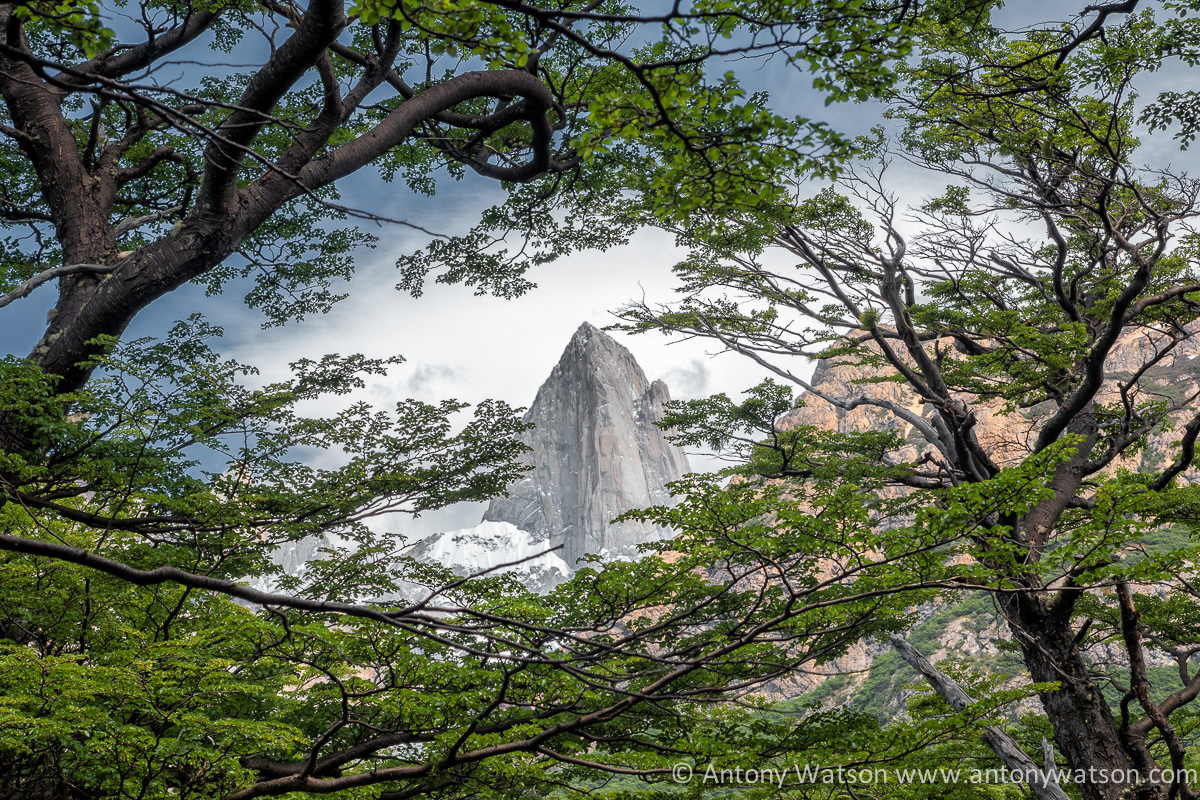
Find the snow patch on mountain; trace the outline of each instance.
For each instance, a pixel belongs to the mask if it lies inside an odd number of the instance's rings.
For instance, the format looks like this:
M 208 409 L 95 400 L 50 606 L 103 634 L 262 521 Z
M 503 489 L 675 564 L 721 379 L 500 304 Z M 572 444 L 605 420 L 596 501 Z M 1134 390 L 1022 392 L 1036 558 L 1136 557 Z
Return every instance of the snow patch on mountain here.
M 549 551 L 552 546 L 546 539 L 532 534 L 504 521 L 485 521 L 474 527 L 432 535 L 418 542 L 405 554 L 425 563 L 437 563 L 462 576 L 472 575 L 487 571 L 489 575 L 512 573 L 525 585 L 534 591 L 545 591 L 571 578 L 574 572 L 558 553 Z

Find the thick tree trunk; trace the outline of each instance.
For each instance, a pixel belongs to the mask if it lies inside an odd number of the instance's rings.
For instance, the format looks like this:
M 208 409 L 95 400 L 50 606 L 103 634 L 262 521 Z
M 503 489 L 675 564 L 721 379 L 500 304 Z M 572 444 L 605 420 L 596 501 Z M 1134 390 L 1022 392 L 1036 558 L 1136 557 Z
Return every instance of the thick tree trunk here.
M 119 263 L 118 268 L 95 287 L 77 307 L 65 308 L 74 298 L 60 296 L 57 312 L 41 342 L 36 346 L 31 356 L 44 370 L 59 377 L 58 391 L 76 391 L 86 383 L 91 371 L 78 366 L 80 361 L 97 353 L 97 348 L 88 344 L 94 337 L 101 335 L 120 336 L 136 314 L 150 303 L 219 263 L 235 249 L 237 239 L 222 227 L 228 225 L 227 220 L 220 219 L 207 223 L 193 219 L 180 232 L 150 244 Z
M 1080 788 L 1083 800 L 1149 800 L 1158 796 L 1157 787 L 1136 785 L 1130 778 L 1133 765 L 1122 748 L 1112 712 L 1099 687 L 1091 680 L 1070 621 L 1070 608 L 1074 602 L 1069 594 L 1031 594 L 1011 594 L 1001 602 L 1015 639 L 1022 649 L 1026 665 L 1034 682 L 1060 684 L 1059 689 L 1038 693 L 1046 714 L 1053 726 L 1055 742 L 1074 776 L 1081 776 Z
M 1134 766 L 1122 746 L 1119 731 L 1107 701 L 1091 677 L 1078 643 L 1072 620 L 1074 608 L 1084 589 L 1069 587 L 1050 590 L 1035 584 L 1025 583 L 1029 590 L 1000 596 L 1001 608 L 1016 642 L 1020 645 L 1027 668 L 1034 682 L 1060 684 L 1056 690 L 1038 692 L 1044 709 L 1053 727 L 1055 742 L 1080 786 L 1083 800 L 1147 800 L 1158 797 L 1158 789 L 1130 780 Z M 1056 467 L 1049 483 L 1054 492 L 1024 515 L 1019 527 L 1024 543 L 1028 546 L 1027 563 L 1038 563 L 1061 515 L 1080 491 L 1087 474 L 1087 461 L 1097 439 L 1097 426 L 1089 404 L 1067 424 L 1065 433 L 1079 437 L 1073 453 Z

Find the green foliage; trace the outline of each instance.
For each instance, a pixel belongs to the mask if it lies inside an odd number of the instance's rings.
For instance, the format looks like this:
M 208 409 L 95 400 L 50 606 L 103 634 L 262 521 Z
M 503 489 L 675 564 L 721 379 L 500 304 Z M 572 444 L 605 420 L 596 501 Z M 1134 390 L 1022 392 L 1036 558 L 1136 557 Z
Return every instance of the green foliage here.
M 831 171 L 853 151 L 853 143 L 819 119 L 790 117 L 773 110 L 765 94 L 748 92 L 727 64 L 741 56 L 769 58 L 813 75 L 814 86 L 832 102 L 873 98 L 895 82 L 894 58 L 910 52 L 914 17 L 887 4 L 818 0 L 770 3 L 704 2 L 660 17 L 623 2 L 568 3 L 546 12 L 469 0 L 445 2 L 363 0 L 352 4 L 343 40 L 356 50 L 330 52 L 328 75 L 308 74 L 261 112 L 263 124 L 238 174 L 239 188 L 292 178 L 298 132 L 315 129 L 328 78 L 353 86 L 386 37 L 395 37 L 394 83 L 407 82 L 416 94 L 443 84 L 466 71 L 521 71 L 537 75 L 556 99 L 548 113 L 555 166 L 505 187 L 509 199 L 486 214 L 468 235 L 435 239 L 423 252 L 401 258 L 402 288 L 418 293 L 427 274 L 507 297 L 529 289 L 526 271 L 575 251 L 625 242 L 634 224 L 726 212 L 753 213 L 768 200 L 784 200 L 793 173 Z M 123 233 L 118 251 L 131 252 L 172 235 L 174 224 L 188 217 L 208 166 L 205 151 L 251 82 L 253 70 L 216 64 L 165 90 L 152 77 L 91 100 L 87 91 L 65 93 L 65 119 L 89 174 L 116 179 L 106 223 L 141 222 Z M 353 271 L 347 251 L 372 244 L 374 236 L 345 225 L 347 213 L 333 184 L 308 185 L 260 226 L 237 231 L 238 241 L 198 278 L 212 294 L 236 279 L 254 281 L 245 298 L 273 324 L 325 310 L 342 296 L 331 288 Z M 443 178 L 460 180 L 483 151 L 492 163 L 513 164 L 530 160 L 535 137 L 529 124 L 516 119 L 492 131 L 430 122 L 375 160 L 384 181 L 399 177 L 415 192 L 432 195 Z M 35 169 L 15 146 L 0 148 L 2 220 L 19 234 L 6 242 L 0 286 L 7 286 L 60 262 L 61 254 L 46 225 L 52 216 Z M 34 57 L 58 65 L 108 58 L 133 46 L 105 26 L 117 11 L 100 4 L 22 3 L 17 8 Z M 188 5 L 146 0 L 143 11 L 165 30 L 198 11 L 219 14 L 205 23 L 205 47 L 227 54 L 257 30 L 267 37 L 285 12 L 235 0 Z M 319 160 L 374 130 L 405 102 L 404 92 L 355 108 L 309 157 Z M 491 116 L 511 101 L 479 96 L 457 104 L 452 111 L 460 119 Z M 349 213 L 371 219 L 384 216 L 374 207 Z M 7 109 L 0 109 L 0 124 L 13 124 Z
M 515 460 L 525 447 L 513 438 L 524 426 L 505 404 L 488 401 L 480 404 L 465 424 L 450 421 L 467 406 L 451 400 L 435 405 L 402 400 L 390 414 L 358 402 L 327 418 L 297 415 L 296 405 L 362 388 L 364 375 L 384 373 L 390 361 L 332 355 L 293 363 L 294 379 L 251 390 L 241 381 L 253 368 L 218 356 L 208 341 L 221 333 L 197 317 L 176 325 L 164 341 L 144 339 L 122 344 L 97 361 L 101 373 L 84 391 L 62 396 L 29 362 L 11 361 L 4 366 L 11 375 L 5 410 L 13 425 L 30 437 L 30 449 L 4 456 L 10 500 L 25 504 L 35 516 L 64 514 L 78 522 L 158 536 L 159 552 L 172 552 L 176 564 L 232 577 L 272 571 L 264 556 L 279 544 L 332 533 L 365 546 L 347 565 L 394 550 L 399 544 L 392 536 L 376 542 L 364 521 L 397 509 L 414 514 L 465 500 L 491 497 L 522 473 Z M 334 585 L 347 598 L 378 590 L 375 566 L 363 562 Z M 315 467 L 305 462 L 315 450 L 345 453 L 337 466 Z
M 1090 647 L 1128 633 L 1111 603 L 1081 587 L 1170 584 L 1166 592 L 1135 592 L 1141 623 L 1167 649 L 1193 646 L 1197 602 L 1184 578 L 1195 566 L 1196 491 L 1154 484 L 1151 472 L 1103 471 L 1191 400 L 1163 372 L 1107 373 L 1104 355 L 1121 326 L 1170 335 L 1196 323 L 1197 236 L 1170 233 L 1194 214 L 1195 186 L 1180 176 L 1134 171 L 1142 125 L 1195 137 L 1192 95 L 1176 92 L 1138 108 L 1134 80 L 1172 55 L 1194 65 L 1197 37 L 1189 19 L 1160 25 L 1147 12 L 1078 43 L 1057 27 L 1014 36 L 991 25 L 988 3 L 944 2 L 911 9 L 836 0 L 744 4 L 703 0 L 658 20 L 620 2 L 537 9 L 467 0 L 361 0 L 312 74 L 255 109 L 263 128 L 234 170 L 231 207 L 313 165 L 326 166 L 468 70 L 535 76 L 553 99 L 532 113 L 529 96 L 477 96 L 421 118 L 377 162 L 384 176 L 425 195 L 473 170 L 515 181 L 475 228 L 402 258 L 400 287 L 418 295 L 429 274 L 508 298 L 533 288 L 526 271 L 584 248 L 613 247 L 646 221 L 671 229 L 693 252 L 676 267 L 683 298 L 674 308 L 629 307 L 626 326 L 709 336 L 748 355 L 823 356 L 860 371 L 833 405 L 841 413 L 867 405 L 887 418 L 872 430 L 826 431 L 787 419 L 800 402 L 780 383 L 674 405 L 667 420 L 681 444 L 719 449 L 741 462 L 723 476 L 690 476 L 672 487 L 681 502 L 626 515 L 677 532 L 633 563 L 591 564 L 547 596 L 534 596 L 505 574 L 471 580 L 408 559 L 382 519 L 495 496 L 520 475 L 517 413 L 503 404 L 403 401 L 387 412 L 351 400 L 325 417 L 303 413 L 315 402 L 350 393 L 395 361 L 333 355 L 296 361 L 289 380 L 255 387 L 252 367 L 220 358 L 208 342 L 220 332 L 193 316 L 160 341 L 94 340 L 93 377 L 66 391 L 28 360 L 0 361 L 4 556 L 0 561 L 0 790 L 26 796 L 245 798 L 266 795 L 498 797 L 854 796 L 847 787 L 800 783 L 780 789 L 669 784 L 671 770 L 860 765 L 996 764 L 977 739 L 982 726 L 1031 692 L 1051 698 L 1066 682 L 990 690 L 986 680 L 1014 674 L 1008 654 L 953 669 L 979 702 L 959 714 L 924 694 L 885 726 L 876 716 L 907 676 L 891 653 L 876 659 L 854 711 L 771 705 L 754 695 L 801 669 L 824 669 L 864 639 L 910 630 L 914 605 L 948 603 L 910 635 L 927 649 L 947 622 L 991 604 L 1065 614 L 1062 636 Z M 233 67 L 170 93 L 189 108 L 149 115 L 151 89 L 108 84 L 87 114 L 83 92 L 65 91 L 63 120 L 87 178 L 113 190 L 93 224 L 110 233 L 104 264 L 139 264 L 187 236 L 195 197 L 222 156 L 216 132 L 262 78 Z M 187 271 L 211 292 L 252 280 L 245 299 L 274 325 L 329 310 L 371 236 L 351 227 L 333 184 L 314 179 L 248 227 L 222 229 Z M 910 238 L 884 180 L 892 145 L 883 131 L 852 141 L 817 120 L 785 117 L 714 63 L 738 55 L 770 55 L 809 71 L 830 103 L 892 94 L 903 155 L 956 181 L 914 211 L 923 233 Z M 15 228 L 0 249 L 0 286 L 7 291 L 65 257 L 66 243 L 46 234 L 62 215 L 25 143 L 0 149 L 2 218 Z M 17 9 L 34 58 L 53 64 L 123 52 L 99 7 L 32 3 Z M 1010 454 L 979 445 L 973 404 L 996 402 L 996 413 L 1033 422 L 1035 409 L 1085 407 L 1087 419 Z M 356 108 L 319 136 L 344 94 L 391 47 L 395 95 Z M 210 43 L 224 53 L 274 14 L 243 2 L 214 4 Z M 879 797 L 1015 797 L 1013 786 L 880 787 Z M 306 542 L 322 554 L 301 575 L 280 575 L 276 548 Z M 1108 674 L 1123 714 L 1137 693 L 1119 669 Z M 768 249 L 782 247 L 800 260 L 796 272 L 766 267 Z M 1001 230 L 999 220 L 1048 228 L 1046 242 Z M 1035 719 L 1011 726 L 1027 748 L 1048 730 Z M 806 199 L 793 194 L 797 176 L 835 180 Z M 154 1 L 141 10 L 174 19 L 197 10 Z M 1148 702 L 1164 703 L 1171 685 L 1156 666 Z M 1118 382 L 1115 395 L 1086 395 L 1094 380 Z M 774 373 L 813 391 L 786 360 Z M 102 296 L 129 273 L 85 284 Z M 1044 531 L 1024 522 L 1053 505 Z M 1192 736 L 1194 711 L 1172 716 Z M 1061 498 L 1063 476 L 1086 476 Z
M 378 238 L 353 227 L 326 228 L 330 222 L 346 220 L 346 214 L 334 213 L 310 203 L 294 203 L 292 207 L 263 224 L 244 239 L 238 251 L 240 258 L 228 260 L 197 280 L 206 286 L 210 296 L 221 293 L 224 286 L 237 279 L 253 278 L 252 287 L 244 297 L 246 306 L 260 310 L 266 318 L 263 327 L 279 326 L 291 321 L 299 321 L 309 315 L 326 313 L 333 305 L 348 295 L 332 293 L 331 288 L 335 281 L 350 281 L 356 261 L 364 250 L 375 246 Z
M 533 597 L 510 582 L 489 580 L 460 585 L 446 595 L 466 607 L 460 619 L 389 626 L 269 608 L 253 611 L 218 597 L 169 584 L 145 588 L 60 561 L 9 555 L 0 567 L 5 672 L 0 743 L 16 785 L 63 781 L 106 796 L 221 797 L 250 784 L 256 760 L 300 761 L 314 739 L 333 752 L 361 741 L 365 729 L 404 731 L 421 744 L 347 760 L 348 775 L 400 765 L 436 764 L 458 751 L 477 752 L 601 710 L 633 691 L 658 692 L 664 656 L 681 672 L 659 704 L 589 727 L 585 738 L 567 732 L 544 740 L 560 754 L 616 766 L 664 771 L 685 753 L 697 763 L 747 761 L 767 745 L 828 762 L 832 720 L 815 717 L 774 725 L 711 707 L 730 681 L 750 684 L 797 661 L 833 657 L 855 638 L 837 622 L 847 616 L 880 631 L 895 628 L 902 607 L 887 600 L 900 576 L 887 565 L 857 571 L 855 586 L 824 580 L 811 555 L 819 543 L 830 559 L 842 556 L 829 537 L 853 544 L 870 531 L 844 516 L 867 496 L 831 485 L 812 497 L 827 510 L 815 518 L 799 514 L 776 493 L 718 485 L 701 476 L 678 488 L 705 500 L 706 513 L 658 508 L 645 514 L 673 518 L 689 530 L 684 558 L 613 565 L 599 573 L 587 570 L 546 598 Z M 61 541 L 147 569 L 180 562 L 180 552 L 191 553 L 195 571 L 208 575 L 265 574 L 262 566 L 238 558 L 259 549 L 243 518 L 226 527 L 222 544 L 192 539 L 183 551 L 157 536 L 59 522 L 10 502 L 3 510 L 7 529 L 36 540 Z M 474 796 L 548 784 L 586 786 L 590 772 L 539 758 L 521 757 L 465 764 L 448 771 L 444 796 Z M 334 599 L 373 588 L 355 560 L 339 560 L 334 570 L 315 563 L 299 593 Z M 256 509 L 266 490 L 222 497 L 228 516 Z M 374 565 L 393 580 L 415 576 L 402 561 Z M 547 646 L 565 631 L 592 631 L 557 652 Z M 736 588 L 701 573 L 715 563 L 738 579 Z M 80 511 L 106 506 L 99 493 L 78 501 Z M 212 521 L 215 512 L 197 504 L 192 524 Z M 660 751 L 639 744 L 646 736 L 675 750 Z M 713 537 L 712 519 L 724 521 L 726 536 Z M 789 642 L 789 653 L 774 656 L 779 642 Z M 768 525 L 762 515 L 790 515 Z M 527 659 L 513 663 L 513 648 Z
M 696 400 L 671 402 L 661 424 L 675 432 L 669 437 L 683 447 L 705 447 L 736 463 L 726 471 L 731 474 L 828 479 L 839 477 L 847 479 L 876 477 L 880 475 L 877 465 L 882 456 L 899 445 L 898 437 L 889 430 L 844 434 L 823 430 L 813 425 L 799 425 L 787 418 L 797 407 L 789 388 L 768 379 L 745 393 L 745 399 L 736 404 L 723 394 Z
M 838 673 L 794 703 L 827 706 L 832 699 L 853 712 L 868 714 L 884 722 L 901 718 L 911 710 L 902 699 L 915 690 L 922 701 L 929 700 L 929 690 L 923 679 L 891 649 L 873 658 L 862 681 L 854 674 Z M 951 597 L 943 600 L 941 608 L 907 632 L 906 639 L 922 653 L 931 653 L 943 648 L 948 624 L 958 621 L 969 630 L 978 633 L 993 625 L 1004 625 L 996 613 L 995 602 L 988 592 L 976 592 L 959 599 Z M 1024 671 L 1019 659 L 1014 653 L 1001 652 L 997 655 L 953 656 L 953 666 L 958 674 L 965 676 L 969 687 L 986 686 L 985 692 L 968 691 L 972 695 L 985 696 L 991 692 L 991 687 L 1019 684 Z M 945 660 L 938 665 L 945 670 L 951 663 Z M 944 707 L 938 706 L 939 713 L 944 712 Z
M 57 397 L 26 363 L 9 365 L 28 387 L 8 408 L 41 434 L 39 447 L 9 458 L 15 488 L 3 509 L 6 530 L 28 542 L 64 543 L 149 573 L 171 564 L 206 579 L 263 581 L 273 575 L 272 547 L 304 537 L 337 534 L 301 577 L 273 581 L 303 599 L 351 602 L 373 595 L 382 618 L 300 611 L 281 601 L 251 608 L 174 581 L 139 587 L 113 574 L 47 557 L 9 554 L 0 566 L 0 634 L 6 640 L 1 742 L 14 786 L 71 783 L 101 796 L 228 797 L 305 758 L 314 746 L 331 756 L 380 740 L 314 780 L 369 779 L 445 797 L 510 796 L 512 792 L 704 794 L 703 783 L 677 789 L 664 782 L 681 759 L 700 769 L 803 762 L 825 765 L 910 757 L 943 735 L 935 722 L 884 732 L 866 718 L 838 714 L 772 715 L 722 706 L 730 685 L 748 690 L 801 666 L 827 664 L 864 636 L 904 629 L 910 603 L 933 597 L 963 573 L 947 556 L 966 546 L 962 519 L 979 513 L 979 504 L 1024 507 L 1032 495 L 1014 476 L 985 494 L 970 486 L 934 505 L 874 493 L 877 478 L 850 470 L 821 470 L 803 486 L 743 479 L 722 487 L 715 476 L 692 475 L 674 487 L 681 504 L 631 513 L 629 517 L 675 528 L 679 538 L 650 546 L 642 561 L 586 568 L 546 597 L 532 595 L 506 576 L 457 583 L 446 571 L 395 558 L 396 542 L 362 523 L 386 507 L 416 510 L 496 492 L 515 476 L 517 422 L 509 411 L 491 405 L 455 435 L 445 418 L 461 406 L 406 404 L 395 419 L 355 407 L 328 419 L 296 416 L 295 403 L 347 390 L 386 363 L 333 357 L 299 362 L 290 382 L 248 390 L 238 380 L 248 367 L 216 357 L 207 341 L 217 332 L 195 318 L 161 342 L 143 340 L 114 348 L 86 392 Z M 758 424 L 787 398 L 767 385 L 740 413 L 745 424 Z M 421 586 L 443 586 L 432 614 L 392 598 Z M 344 448 L 344 464 L 320 469 L 303 463 L 304 447 Z M 597 784 L 602 768 L 640 772 L 639 786 Z M 802 461 L 813 461 L 834 444 L 789 442 Z M 630 695 L 655 698 L 652 703 L 628 704 Z
M 1193 763 L 1197 728 L 1183 684 L 1194 686 L 1195 631 L 1184 621 L 1195 616 L 1195 489 L 1172 481 L 1194 463 L 1196 376 L 1191 362 L 1200 290 L 1194 223 L 1199 214 L 1196 179 L 1178 170 L 1140 166 L 1143 142 L 1168 129 L 1183 146 L 1195 137 L 1194 97 L 1171 86 L 1156 98 L 1166 67 L 1199 64 L 1193 1 L 1130 13 L 1107 5 L 1093 27 L 1084 20 L 1004 31 L 986 15 L 923 15 L 917 25 L 919 48 L 899 68 L 902 80 L 885 114 L 895 127 L 857 140 L 858 153 L 832 180 L 755 211 L 672 225 L 690 254 L 676 266 L 679 297 L 670 304 L 631 303 L 620 311 L 624 329 L 711 339 L 806 391 L 801 400 L 836 431 L 805 428 L 787 389 L 760 386 L 742 404 L 723 396 L 678 405 L 671 419 L 682 441 L 736 453 L 744 476 L 770 476 L 803 508 L 812 486 L 838 477 L 888 499 L 866 504 L 876 542 L 851 551 L 868 562 L 915 526 L 940 532 L 938 569 L 923 565 L 912 575 L 934 575 L 1004 614 L 1013 650 L 947 666 L 993 719 L 1023 692 L 1039 695 L 1069 766 L 1099 763 L 1115 752 L 1139 764 Z M 822 705 L 849 696 L 851 710 L 895 715 L 891 702 L 917 678 L 894 653 L 883 653 L 860 685 L 851 675 L 832 679 L 807 699 Z M 897 156 L 945 189 L 914 203 L 890 171 Z M 956 608 L 943 592 L 940 612 L 908 635 L 925 653 L 943 648 L 935 636 Z M 973 733 L 926 751 L 939 764 L 985 757 Z M 1037 752 L 1046 725 L 1025 718 L 1010 726 L 1028 752 Z M 913 717 L 955 722 L 939 699 L 922 697 L 907 709 Z M 1144 675 L 1125 667 L 1144 646 L 1155 657 Z M 992 693 L 993 680 L 1013 681 L 1015 694 Z M 1069 791 L 1099 798 L 1103 791 L 1085 782 Z M 1113 587 L 1133 598 L 1122 615 Z M 1129 731 L 1153 732 L 1144 746 Z M 1021 676 L 1017 650 L 1035 682 Z M 822 359 L 811 378 L 802 365 Z
M 141 589 L 85 568 L 9 554 L 0 565 L 0 632 L 0 749 L 6 762 L 5 791 L 18 791 L 45 781 L 104 797 L 222 797 L 244 784 L 249 774 L 237 759 L 248 751 L 284 756 L 297 752 L 304 733 L 285 720 L 287 685 L 303 679 L 297 669 L 259 654 L 276 633 L 259 616 L 227 599 L 172 586 Z M 53 525 L 41 534 L 90 550 L 130 556 L 130 549 L 146 549 L 126 533 L 101 537 L 85 529 Z M 7 531 L 40 535 L 27 529 L 29 517 L 11 504 L 1 510 Z
M 581 15 L 581 34 L 538 60 L 562 94 L 564 105 L 586 108 L 586 118 L 567 122 L 568 148 L 578 163 L 570 179 L 552 175 L 515 190 L 504 204 L 491 208 L 468 234 L 432 242 L 424 251 L 400 258 L 401 288 L 419 295 L 425 276 L 436 271 L 438 282 L 467 284 L 508 298 L 533 288 L 526 271 L 582 249 L 605 248 L 624 242 L 637 224 L 756 214 L 785 199 L 794 173 L 832 172 L 855 149 L 851 140 L 817 119 L 786 117 L 772 110 L 764 93 L 747 93 L 735 71 L 716 74 L 706 64 L 721 55 L 738 53 L 747 37 L 756 37 L 755 54 L 781 53 L 785 61 L 814 73 L 814 84 L 831 102 L 866 99 L 886 89 L 894 79 L 893 63 L 879 56 L 882 48 L 899 56 L 909 51 L 909 20 L 893 18 L 889 9 L 829 0 L 756 4 L 750 13 L 724 0 L 695 5 L 683 13 L 666 17 L 658 30 L 641 26 L 636 8 L 615 3 L 611 9 L 563 10 Z M 501 9 L 472 1 L 453 4 L 455 16 L 442 18 L 442 5 L 376 3 L 362 5 L 368 15 L 390 13 L 405 25 L 450 39 L 491 63 L 520 64 L 538 44 Z M 628 40 L 645 41 L 619 64 L 591 64 L 581 71 L 573 46 L 585 37 L 620 51 Z
M 98 2 L 77 3 L 73 2 L 30 2 L 17 5 L 13 12 L 24 24 L 27 35 L 44 45 L 62 51 L 72 47 L 89 57 L 94 57 L 111 46 L 114 40 L 114 33 L 106 25 Z

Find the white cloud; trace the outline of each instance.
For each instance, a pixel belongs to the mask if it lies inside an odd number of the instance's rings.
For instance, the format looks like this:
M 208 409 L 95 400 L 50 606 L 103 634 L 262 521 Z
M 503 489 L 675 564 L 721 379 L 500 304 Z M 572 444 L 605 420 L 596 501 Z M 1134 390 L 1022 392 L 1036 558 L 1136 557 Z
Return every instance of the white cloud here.
M 668 384 L 672 391 L 672 396 L 676 399 L 695 399 L 706 395 L 709 381 L 709 373 L 705 361 L 694 357 L 686 367 L 678 367 L 668 370 L 663 377 Z

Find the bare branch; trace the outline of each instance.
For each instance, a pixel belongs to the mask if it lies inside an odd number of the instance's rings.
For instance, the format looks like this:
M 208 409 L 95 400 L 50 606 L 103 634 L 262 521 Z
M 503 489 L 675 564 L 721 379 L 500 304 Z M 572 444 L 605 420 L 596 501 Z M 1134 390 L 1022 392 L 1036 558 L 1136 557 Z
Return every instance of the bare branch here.
M 988 725 L 982 739 L 1012 771 L 1024 776 L 1029 787 L 1040 800 L 1070 800 L 1058 784 L 1056 776 L 1050 771 L 1053 767 L 1052 754 L 1046 754 L 1046 771 L 1038 767 L 1034 760 L 1006 733 L 997 726 Z M 903 660 L 924 677 L 930 685 L 956 711 L 963 711 L 975 702 L 958 684 L 935 667 L 901 636 L 893 635 L 889 640 Z
M 50 268 L 24 281 L 21 285 L 0 297 L 0 308 L 27 296 L 40 286 L 52 280 L 69 275 L 82 274 L 102 274 L 109 273 L 116 269 L 117 265 L 75 264 Z
M 114 227 L 114 234 L 118 239 L 125 234 L 142 226 L 167 218 L 184 210 L 183 206 L 179 205 L 149 214 L 136 217 L 128 217 L 118 222 Z

